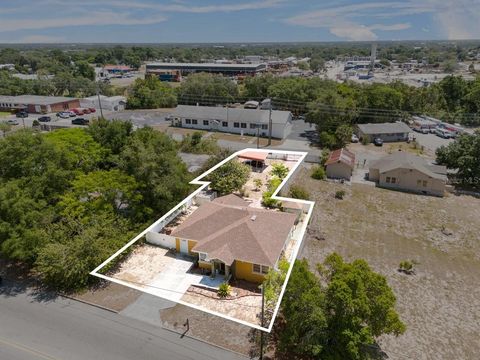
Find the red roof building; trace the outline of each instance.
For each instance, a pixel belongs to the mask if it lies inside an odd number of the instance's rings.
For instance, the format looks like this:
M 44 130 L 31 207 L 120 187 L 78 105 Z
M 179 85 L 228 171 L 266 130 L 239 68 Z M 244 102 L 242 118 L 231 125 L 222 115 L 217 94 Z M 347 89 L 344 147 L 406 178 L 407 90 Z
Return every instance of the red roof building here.
M 355 154 L 351 152 L 344 148 L 331 152 L 329 157 L 325 164 L 326 168 L 327 177 L 334 178 L 350 180 L 355 166 Z

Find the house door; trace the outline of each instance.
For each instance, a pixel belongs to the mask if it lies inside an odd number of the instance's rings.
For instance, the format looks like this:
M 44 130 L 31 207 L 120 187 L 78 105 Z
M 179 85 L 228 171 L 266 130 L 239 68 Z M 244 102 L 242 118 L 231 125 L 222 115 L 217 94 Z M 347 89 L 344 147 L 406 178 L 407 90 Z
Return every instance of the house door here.
M 224 275 L 225 273 L 225 264 L 222 262 L 215 262 L 214 265 L 216 271 L 217 269 L 218 274 Z
M 180 252 L 186 254 L 188 254 L 188 241 L 184 239 L 181 239 L 180 242 Z

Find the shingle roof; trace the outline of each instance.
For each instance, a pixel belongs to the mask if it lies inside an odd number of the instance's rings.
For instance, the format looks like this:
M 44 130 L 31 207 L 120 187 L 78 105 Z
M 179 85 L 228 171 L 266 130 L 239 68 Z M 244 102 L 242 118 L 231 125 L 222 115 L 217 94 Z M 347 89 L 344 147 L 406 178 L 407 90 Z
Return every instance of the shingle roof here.
M 253 123 L 262 123 L 267 124 L 269 121 L 269 110 L 235 108 L 215 107 L 201 106 L 179 105 L 177 107 L 172 115 L 173 117 L 203 120 L 213 120 L 238 122 Z M 291 113 L 287 111 L 272 110 L 272 121 L 275 125 L 276 123 L 285 124 L 290 120 Z
M 282 251 L 288 236 L 296 220 L 296 215 L 288 213 L 242 206 L 238 206 L 238 199 L 233 198 L 233 194 L 226 197 L 221 197 L 211 202 L 203 204 L 172 232 L 172 236 L 198 241 L 192 250 L 196 252 L 202 252 L 207 253 L 209 258 L 214 258 L 231 265 L 234 260 L 238 260 L 270 266 L 274 266 Z
M 378 169 L 381 174 L 398 168 L 411 169 L 416 170 L 433 178 L 442 180 L 446 180 L 446 167 L 438 165 L 431 165 L 423 157 L 416 156 L 403 151 L 399 151 L 373 162 L 370 166 L 371 169 Z
M 392 123 L 376 123 L 358 124 L 357 126 L 363 134 L 378 134 L 399 133 L 408 133 L 412 131 L 409 126 L 404 123 L 400 122 L 396 122 Z
M 325 164 L 326 165 L 328 165 L 336 163 L 341 162 L 353 168 L 355 164 L 355 154 L 351 152 L 344 148 L 333 151 L 333 152 L 330 153 L 329 157 Z

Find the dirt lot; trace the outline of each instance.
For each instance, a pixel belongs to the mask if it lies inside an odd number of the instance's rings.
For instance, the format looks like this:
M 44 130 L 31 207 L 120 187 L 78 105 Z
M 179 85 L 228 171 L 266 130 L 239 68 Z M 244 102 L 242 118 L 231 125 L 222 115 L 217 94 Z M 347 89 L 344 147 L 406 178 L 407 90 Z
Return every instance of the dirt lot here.
M 339 253 L 349 260 L 365 258 L 374 269 L 386 276 L 397 297 L 397 308 L 402 319 L 407 324 L 407 332 L 398 338 L 385 336 L 380 339 L 380 344 L 390 359 L 477 359 L 480 352 L 480 286 L 480 200 L 473 197 L 448 195 L 444 198 L 429 197 L 386 190 L 360 184 L 344 185 L 310 179 L 308 170 L 304 169 L 297 174 L 295 181 L 308 189 L 316 203 L 309 228 L 323 241 L 307 235 L 301 256 L 308 259 L 312 265 L 323 260 L 326 255 L 334 251 Z M 417 260 L 416 275 L 404 275 L 396 271 L 401 260 Z M 347 194 L 344 200 L 336 200 L 333 195 L 337 189 L 345 189 Z

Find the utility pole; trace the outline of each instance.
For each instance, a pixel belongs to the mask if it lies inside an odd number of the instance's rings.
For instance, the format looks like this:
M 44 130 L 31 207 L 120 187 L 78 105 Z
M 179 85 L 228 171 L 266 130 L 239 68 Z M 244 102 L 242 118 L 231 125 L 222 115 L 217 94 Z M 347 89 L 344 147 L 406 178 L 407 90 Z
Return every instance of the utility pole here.
M 264 327 L 264 287 L 262 283 L 261 288 L 262 299 L 261 314 L 261 327 Z M 260 351 L 259 360 L 263 360 L 263 356 L 264 340 L 264 333 L 261 329 L 260 331 Z
M 268 146 L 272 145 L 271 144 L 272 132 L 272 102 L 270 98 L 269 101 L 269 130 L 268 128 L 269 133 L 268 142 Z
M 101 102 L 99 86 L 98 81 L 97 83 L 96 90 L 99 106 L 100 110 L 101 118 L 104 118 L 102 106 Z

